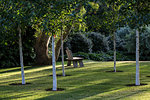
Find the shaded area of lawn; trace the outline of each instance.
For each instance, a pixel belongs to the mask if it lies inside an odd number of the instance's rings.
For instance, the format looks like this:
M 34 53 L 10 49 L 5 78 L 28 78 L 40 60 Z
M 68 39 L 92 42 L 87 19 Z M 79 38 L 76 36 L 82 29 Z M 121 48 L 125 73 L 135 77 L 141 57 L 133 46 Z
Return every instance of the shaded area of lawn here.
M 137 98 L 140 99 L 146 99 L 150 98 L 150 78 L 145 76 L 150 75 L 149 73 L 150 67 L 150 62 L 142 62 L 140 63 L 141 75 L 140 73 L 142 83 L 147 83 L 148 85 L 137 87 L 134 86 L 132 87 L 125 86 L 128 84 L 133 84 L 135 81 L 135 62 L 118 62 L 117 65 L 117 70 L 120 70 L 124 72 L 113 73 L 115 72 L 105 72 L 108 71 L 113 70 L 113 62 L 87 62 L 89 63 L 85 63 L 85 67 L 80 68 L 66 67 L 66 74 L 71 75 L 66 77 L 59 76 L 57 77 L 58 81 L 58 88 L 63 88 L 66 90 L 62 91 L 45 91 L 45 89 L 53 88 L 52 87 L 52 75 L 52 67 L 50 66 L 28 67 L 25 71 L 26 82 L 32 83 L 24 86 L 20 85 L 15 85 L 13 86 L 8 84 L 15 83 L 19 83 L 21 82 L 21 78 L 20 71 L 18 71 L 18 69 L 4 73 L 0 69 L 0 77 L 0 100 L 7 99 L 5 100 L 14 99 L 25 99 L 31 100 L 29 99 L 46 100 L 77 100 L 81 99 L 86 100 L 99 100 L 104 99 L 109 100 L 124 99 L 128 100 L 130 99 L 132 100 Z M 58 67 L 57 65 L 57 74 L 61 75 L 62 71 L 60 64 Z

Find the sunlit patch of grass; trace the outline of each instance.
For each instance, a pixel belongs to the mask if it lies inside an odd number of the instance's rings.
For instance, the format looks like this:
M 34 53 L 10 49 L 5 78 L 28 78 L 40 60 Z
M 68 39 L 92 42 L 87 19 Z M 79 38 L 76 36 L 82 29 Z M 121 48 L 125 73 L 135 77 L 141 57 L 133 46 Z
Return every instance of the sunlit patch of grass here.
M 32 84 L 24 85 L 10 85 L 8 84 L 15 83 L 21 83 L 21 76 L 20 67 L 3 69 L 0 69 L 0 100 L 18 100 L 34 100 L 32 99 L 41 100 L 80 100 L 78 99 L 85 100 L 114 100 L 118 99 L 127 100 L 132 100 L 136 99 L 141 100 L 149 100 L 150 96 L 150 78 L 145 76 L 150 76 L 149 72 L 150 68 L 150 62 L 140 62 L 140 71 L 141 83 L 146 83 L 149 85 L 135 87 L 135 86 L 128 87 L 127 84 L 134 84 L 135 82 L 135 61 L 118 61 L 117 64 L 117 70 L 120 70 L 124 72 L 113 73 L 115 72 L 105 72 L 108 71 L 113 70 L 113 62 L 109 61 L 110 62 L 103 62 L 91 61 L 87 60 L 89 61 L 84 61 L 85 67 L 77 68 L 73 68 L 73 66 L 69 67 L 65 67 L 65 73 L 71 76 L 61 77 L 57 77 L 58 83 L 58 87 L 66 90 L 62 91 L 45 91 L 45 89 L 52 88 L 52 76 L 52 66 L 35 66 L 33 67 L 29 66 L 25 66 L 25 76 L 26 82 L 28 82 Z M 62 74 L 62 72 L 61 63 L 59 62 L 56 67 L 57 73 L 58 74 Z

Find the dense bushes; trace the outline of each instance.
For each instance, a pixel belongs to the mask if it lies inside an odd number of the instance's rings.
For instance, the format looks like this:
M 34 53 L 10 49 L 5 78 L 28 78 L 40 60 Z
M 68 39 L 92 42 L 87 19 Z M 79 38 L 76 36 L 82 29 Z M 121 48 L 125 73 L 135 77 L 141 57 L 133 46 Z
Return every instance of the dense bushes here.
M 140 42 L 140 60 L 150 60 L 150 30 L 148 27 L 142 32 L 140 32 L 140 40 L 139 38 Z M 127 43 L 126 48 L 128 48 L 128 53 L 133 54 L 135 54 L 136 47 L 135 46 L 136 43 L 135 40 L 136 42 L 135 37 L 135 32 L 133 31 L 135 31 L 134 29 L 131 33 L 133 34 L 129 34 L 127 38 L 126 43 Z
M 15 30 L 14 33 L 10 34 L 4 33 L 6 34 L 1 34 L 0 39 L 0 67 L 8 67 L 19 66 L 20 64 L 19 51 L 18 36 L 17 32 Z M 30 65 L 35 62 L 34 61 L 35 54 L 33 48 L 34 48 L 33 44 L 34 46 L 34 41 L 35 39 L 33 35 L 34 35 L 34 31 L 29 27 L 26 31 L 27 32 L 22 35 L 23 47 L 23 48 L 24 64 L 26 65 Z
M 113 59 L 113 51 L 110 51 L 106 53 L 105 52 L 95 53 L 89 53 L 79 52 L 74 54 L 74 56 L 82 57 L 86 59 L 98 61 L 112 61 Z M 117 55 L 117 60 L 120 61 L 122 61 L 129 60 L 127 56 L 124 55 L 119 52 L 117 52 L 116 57 Z
M 68 38 L 65 43 L 64 48 L 69 47 L 69 49 L 71 49 L 74 54 L 74 56 L 80 56 L 86 58 L 84 59 L 89 59 L 99 61 L 108 61 L 113 60 L 113 36 L 109 35 L 110 36 L 105 36 L 100 33 L 93 32 L 90 32 L 86 33 L 80 33 L 70 34 Z M 18 36 L 16 31 L 16 34 L 13 34 L 1 33 L 0 40 L 0 67 L 20 66 L 19 65 L 19 53 Z M 117 60 L 135 60 L 135 45 L 136 41 L 135 34 L 135 30 L 131 30 L 130 28 L 126 27 L 117 30 L 116 35 L 116 40 L 117 56 Z M 30 27 L 22 37 L 23 41 L 23 45 L 24 63 L 26 65 L 30 65 L 35 62 L 34 61 L 35 56 L 34 49 L 34 43 L 35 39 L 33 35 L 34 35 L 34 32 Z M 140 60 L 150 60 L 150 29 L 148 26 L 145 30 L 140 33 Z
M 77 33 L 75 34 L 70 35 L 70 37 L 69 37 L 67 42 L 65 42 L 65 48 L 68 47 L 72 50 L 73 53 L 75 53 L 79 51 L 82 52 L 84 52 L 89 53 L 87 52 L 92 52 L 92 48 L 93 44 L 92 46 L 92 41 L 86 37 L 84 36 L 86 35 L 82 34 Z
M 86 52 L 86 53 L 90 52 L 94 52 L 94 53 L 103 51 L 104 52 L 108 51 L 109 49 L 107 38 L 103 35 L 102 35 L 99 33 L 92 32 L 88 33 L 80 34 L 78 33 L 70 35 L 67 41 L 66 43 L 65 41 L 65 47 L 69 47 L 72 51 L 73 53 L 80 52 L 78 51 L 82 52 Z
M 89 32 L 91 33 L 87 33 L 86 35 L 90 40 L 91 38 L 91 40 L 93 44 L 92 51 L 94 52 L 98 52 L 102 51 L 105 52 L 109 50 L 108 44 L 107 40 L 105 36 L 99 33 L 93 32 Z
M 19 60 L 18 62 L 19 59 L 17 53 L 19 53 L 19 51 L 20 50 L 16 49 L 18 45 L 15 44 L 17 44 L 16 40 L 17 42 L 17 37 L 16 39 L 13 35 L 9 34 L 11 35 L 5 34 L 1 34 L 0 39 L 0 67 L 4 67 L 13 66 L 19 65 Z
M 107 37 L 99 33 L 93 32 L 89 32 L 84 34 L 86 37 L 92 41 L 92 54 L 90 51 L 89 54 L 83 53 L 84 49 L 85 51 L 87 47 L 88 46 L 84 45 L 77 47 L 80 49 L 77 49 L 73 46 L 75 45 L 70 44 L 72 41 L 70 38 L 73 36 L 71 35 L 68 40 L 70 42 L 67 42 L 69 47 L 74 47 L 74 48 L 69 48 L 74 52 L 72 53 L 76 53 L 79 52 L 77 56 L 82 56 L 87 59 L 97 60 L 104 61 L 102 60 L 110 61 L 108 60 L 113 60 L 113 36 L 110 35 L 108 36 Z M 136 44 L 135 30 L 133 30 L 128 27 L 125 27 L 118 29 L 116 33 L 116 42 L 117 56 L 117 60 L 135 60 L 135 52 Z M 150 29 L 147 27 L 145 30 L 140 33 L 140 60 L 150 60 Z M 76 36 L 73 41 L 76 41 L 76 45 L 81 43 L 80 42 L 80 41 L 76 39 L 77 37 Z M 79 35 L 78 37 L 80 38 L 80 34 L 77 34 Z M 81 41 L 83 39 L 82 37 Z M 76 34 L 73 35 L 75 35 L 77 36 Z M 82 42 L 81 44 L 83 44 Z M 76 50 L 74 50 L 75 48 Z

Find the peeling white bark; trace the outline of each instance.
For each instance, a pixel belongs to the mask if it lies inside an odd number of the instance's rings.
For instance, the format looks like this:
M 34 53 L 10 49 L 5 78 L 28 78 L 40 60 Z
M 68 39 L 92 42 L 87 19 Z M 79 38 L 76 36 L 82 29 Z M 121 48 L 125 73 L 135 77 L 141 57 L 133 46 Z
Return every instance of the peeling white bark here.
M 139 32 L 140 31 L 136 30 L 136 80 L 135 85 L 140 85 L 139 72 Z
M 56 69 L 55 64 L 56 66 L 55 57 L 55 40 L 53 35 L 52 38 L 52 59 L 53 73 L 53 89 L 51 90 L 56 91 L 57 91 L 57 80 L 56 73 Z
M 19 26 L 18 25 L 19 37 L 19 45 L 20 59 L 21 70 L 22 80 L 22 84 L 25 84 L 25 78 L 24 69 L 23 58 L 22 45 L 21 32 L 21 30 Z

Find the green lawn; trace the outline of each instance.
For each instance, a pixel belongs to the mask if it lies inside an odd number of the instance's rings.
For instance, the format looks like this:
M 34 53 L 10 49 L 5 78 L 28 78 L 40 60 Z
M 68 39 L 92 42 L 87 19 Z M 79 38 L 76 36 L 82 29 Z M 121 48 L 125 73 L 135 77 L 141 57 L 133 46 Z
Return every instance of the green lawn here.
M 34 100 L 32 99 L 41 100 L 118 100 L 116 99 L 125 100 L 149 100 L 150 98 L 150 77 L 146 77 L 146 76 L 150 76 L 150 62 L 140 62 L 140 71 L 141 83 L 146 83 L 149 85 L 137 86 L 131 86 L 129 87 L 125 85 L 129 84 L 133 84 L 135 81 L 135 62 L 117 62 L 117 70 L 125 71 L 123 72 L 116 72 L 118 73 L 111 72 L 107 72 L 105 71 L 113 70 L 113 62 L 104 62 L 84 61 L 85 67 L 80 68 L 66 67 L 65 71 L 67 75 L 72 75 L 70 76 L 63 77 L 61 76 L 57 77 L 58 83 L 58 88 L 63 88 L 66 90 L 62 91 L 45 91 L 45 89 L 52 88 L 52 76 L 50 76 L 52 73 L 52 66 L 44 66 L 36 67 L 26 66 L 25 69 L 25 76 L 26 82 L 30 83 L 32 84 L 24 85 L 10 85 L 8 84 L 15 83 L 20 83 L 21 81 L 21 76 L 20 67 L 5 69 L 0 69 L 0 100 L 10 100 L 14 99 L 15 100 L 19 99 L 24 100 Z M 57 74 L 61 74 L 62 72 L 61 65 L 57 65 Z

